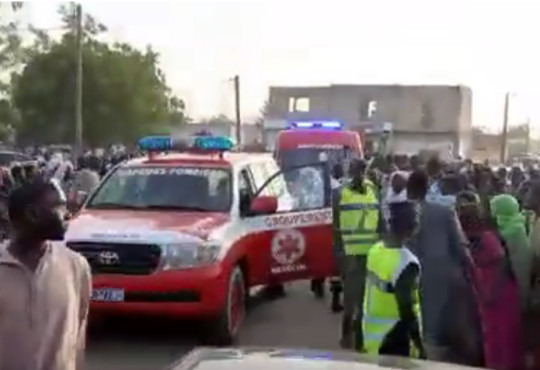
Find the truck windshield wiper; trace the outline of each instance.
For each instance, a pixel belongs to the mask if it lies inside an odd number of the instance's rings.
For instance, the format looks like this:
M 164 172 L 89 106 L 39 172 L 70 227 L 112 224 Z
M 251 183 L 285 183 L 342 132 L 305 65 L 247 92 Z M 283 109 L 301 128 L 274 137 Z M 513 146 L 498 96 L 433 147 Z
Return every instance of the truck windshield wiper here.
M 135 205 L 123 203 L 113 202 L 100 202 L 102 203 L 97 203 L 89 204 L 87 208 L 101 208 L 105 209 L 109 208 L 114 209 L 140 209 L 143 207 Z
M 146 205 L 140 208 L 154 209 L 163 210 L 175 210 L 190 211 L 194 211 L 209 212 L 209 210 L 205 208 L 196 206 L 190 206 L 172 205 L 150 204 Z

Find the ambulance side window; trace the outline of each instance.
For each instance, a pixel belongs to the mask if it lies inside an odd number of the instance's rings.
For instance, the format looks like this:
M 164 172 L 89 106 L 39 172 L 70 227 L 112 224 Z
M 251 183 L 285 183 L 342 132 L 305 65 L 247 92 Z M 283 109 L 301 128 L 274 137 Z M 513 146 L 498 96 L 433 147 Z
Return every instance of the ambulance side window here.
M 241 193 L 245 193 L 249 194 L 252 192 L 251 188 L 248 174 L 246 170 L 244 170 L 240 172 L 239 177 L 239 190 Z
M 255 163 L 249 166 L 249 169 L 253 178 L 255 187 L 257 189 L 261 188 L 268 179 L 268 175 L 263 162 L 258 162 L 260 163 Z M 258 195 L 266 196 L 270 196 L 272 195 L 268 187 L 264 187 L 266 188 Z
M 286 193 L 287 189 L 285 179 L 282 175 L 275 177 L 268 185 L 269 194 L 278 198 L 282 197 Z M 280 171 L 279 166 L 274 162 L 265 162 L 266 179 L 268 179 L 275 174 Z
M 248 171 L 245 169 L 239 173 L 239 182 L 238 186 L 239 190 L 239 206 L 241 214 L 245 214 L 249 209 L 254 191 L 252 184 L 251 178 Z
M 304 166 L 277 172 L 266 184 L 263 188 L 258 190 L 258 195 L 267 195 L 276 196 L 278 201 L 278 207 L 277 212 L 304 211 L 322 208 L 329 205 L 329 197 L 325 196 L 327 184 L 326 185 L 324 166 L 320 165 Z

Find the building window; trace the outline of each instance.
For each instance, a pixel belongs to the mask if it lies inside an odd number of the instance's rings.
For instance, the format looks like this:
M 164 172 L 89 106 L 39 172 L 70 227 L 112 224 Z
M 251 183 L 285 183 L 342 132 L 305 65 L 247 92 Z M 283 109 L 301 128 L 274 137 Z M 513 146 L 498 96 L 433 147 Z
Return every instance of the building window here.
M 365 121 L 370 120 L 375 117 L 376 117 L 377 111 L 377 101 L 369 99 L 362 102 L 361 101 L 360 108 L 360 119 Z
M 376 115 L 377 109 L 377 102 L 375 101 L 371 101 L 368 103 L 368 107 L 367 118 L 370 119 Z
M 290 97 L 289 100 L 289 112 L 309 112 L 310 110 L 310 99 L 307 97 Z

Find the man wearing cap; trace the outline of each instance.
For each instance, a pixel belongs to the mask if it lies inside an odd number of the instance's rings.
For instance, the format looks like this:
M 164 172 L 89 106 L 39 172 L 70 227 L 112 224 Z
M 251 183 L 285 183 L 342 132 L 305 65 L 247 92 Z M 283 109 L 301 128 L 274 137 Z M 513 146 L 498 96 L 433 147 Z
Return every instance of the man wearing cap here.
M 349 171 L 350 183 L 333 191 L 333 252 L 339 267 L 339 271 L 343 282 L 344 304 L 340 343 L 343 348 L 363 348 L 363 342 L 362 330 L 356 331 L 355 341 L 353 340 L 354 322 L 362 323 L 363 313 L 363 304 L 366 274 L 366 256 L 371 247 L 379 240 L 378 231 L 381 225 L 379 214 L 379 201 L 376 194 L 375 184 L 364 178 L 365 162 L 359 159 L 353 159 L 350 164 Z

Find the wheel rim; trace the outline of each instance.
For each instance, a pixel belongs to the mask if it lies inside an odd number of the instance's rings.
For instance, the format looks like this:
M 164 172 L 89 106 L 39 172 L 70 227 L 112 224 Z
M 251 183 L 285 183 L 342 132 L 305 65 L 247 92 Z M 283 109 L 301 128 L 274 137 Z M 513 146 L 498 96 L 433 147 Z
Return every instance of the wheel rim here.
M 233 284 L 230 299 L 229 308 L 229 324 L 230 330 L 232 334 L 236 333 L 242 320 L 244 313 L 244 296 L 242 283 L 236 279 Z

